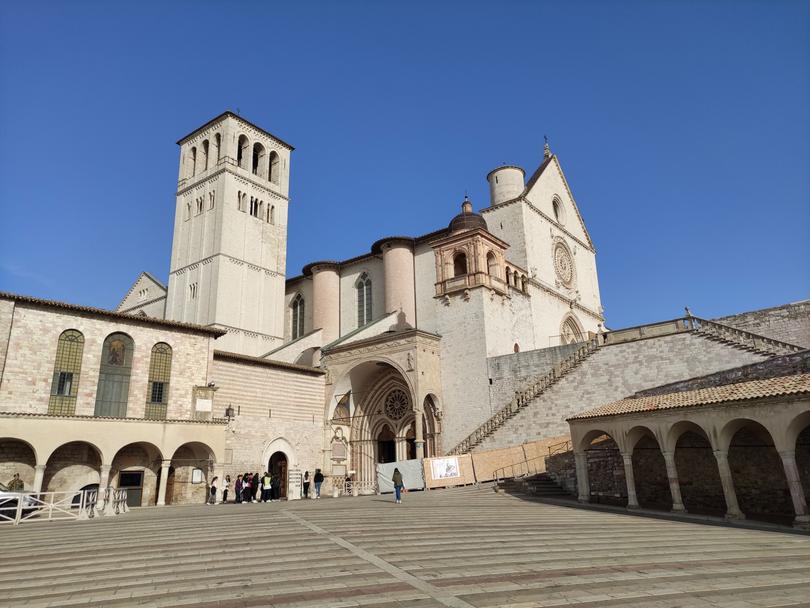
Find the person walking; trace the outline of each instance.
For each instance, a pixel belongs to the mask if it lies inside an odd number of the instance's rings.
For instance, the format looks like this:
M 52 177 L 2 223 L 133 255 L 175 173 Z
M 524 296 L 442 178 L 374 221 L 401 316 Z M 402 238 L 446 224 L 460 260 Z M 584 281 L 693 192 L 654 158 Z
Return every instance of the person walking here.
M 392 480 L 394 487 L 396 499 L 396 504 L 401 504 L 401 492 L 403 487 L 403 478 L 401 473 L 398 468 L 395 468 L 392 476 Z
M 242 501 L 243 485 L 242 476 L 243 475 L 239 474 L 236 479 L 234 487 L 234 494 L 236 503 L 241 503 Z
M 226 475 L 225 479 L 223 483 L 223 487 L 222 504 L 226 504 L 231 483 L 231 479 L 229 475 Z
M 211 482 L 210 489 L 210 493 L 208 501 L 208 504 L 214 505 L 216 504 L 217 484 L 218 477 L 215 476 Z
M 309 471 L 305 471 L 303 478 L 303 497 L 308 500 L 309 496 L 310 478 Z
M 319 500 L 320 494 L 321 486 L 324 480 L 324 476 L 321 472 L 321 469 L 316 469 L 313 480 L 315 487 L 315 494 L 314 498 Z

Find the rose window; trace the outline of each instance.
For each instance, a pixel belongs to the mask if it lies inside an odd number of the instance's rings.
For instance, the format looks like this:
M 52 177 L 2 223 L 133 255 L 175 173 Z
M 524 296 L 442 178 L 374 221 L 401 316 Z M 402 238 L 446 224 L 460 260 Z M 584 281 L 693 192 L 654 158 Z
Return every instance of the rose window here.
M 384 408 L 385 414 L 392 420 L 400 420 L 408 411 L 410 409 L 408 397 L 404 391 L 395 388 L 386 398 Z
M 561 282 L 569 287 L 573 280 L 573 263 L 570 254 L 566 246 L 560 243 L 555 247 L 554 254 L 554 267 L 557 275 Z

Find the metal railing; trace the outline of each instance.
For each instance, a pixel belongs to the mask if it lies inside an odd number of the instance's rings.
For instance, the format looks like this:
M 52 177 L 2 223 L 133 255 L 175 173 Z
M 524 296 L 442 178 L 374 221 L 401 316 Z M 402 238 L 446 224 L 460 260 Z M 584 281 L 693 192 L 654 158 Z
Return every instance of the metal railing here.
M 128 511 L 126 503 L 128 490 L 109 488 L 105 490 L 93 490 L 62 492 L 21 492 L 7 495 L 0 499 L 0 524 L 18 525 L 25 522 L 92 519 L 98 516 L 116 515 Z
M 551 456 L 571 451 L 572 446 L 570 439 L 556 444 L 548 445 L 548 456 Z
M 539 456 L 496 469 L 493 473 L 496 483 L 499 484 L 505 479 L 525 477 L 545 472 L 545 456 Z

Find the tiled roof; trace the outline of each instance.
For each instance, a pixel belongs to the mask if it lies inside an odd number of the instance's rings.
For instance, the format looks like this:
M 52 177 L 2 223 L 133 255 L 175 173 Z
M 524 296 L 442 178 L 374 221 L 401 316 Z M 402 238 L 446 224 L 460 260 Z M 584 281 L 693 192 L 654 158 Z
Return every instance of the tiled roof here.
M 567 420 L 573 420 L 603 417 L 713 404 L 787 395 L 810 394 L 810 373 L 805 373 L 717 386 L 689 391 L 670 393 L 652 396 L 627 398 L 576 414 Z

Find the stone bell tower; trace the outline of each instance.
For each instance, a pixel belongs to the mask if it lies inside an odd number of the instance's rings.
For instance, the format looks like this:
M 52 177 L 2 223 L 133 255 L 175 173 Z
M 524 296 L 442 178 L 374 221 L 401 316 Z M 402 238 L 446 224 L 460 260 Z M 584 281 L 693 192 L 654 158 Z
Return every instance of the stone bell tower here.
M 180 165 L 166 311 L 166 319 L 217 327 L 228 332 L 215 343 L 218 349 L 256 356 L 266 353 L 282 343 L 284 332 L 284 301 L 290 157 L 292 146 L 231 112 L 225 112 L 178 141 L 180 148 Z

